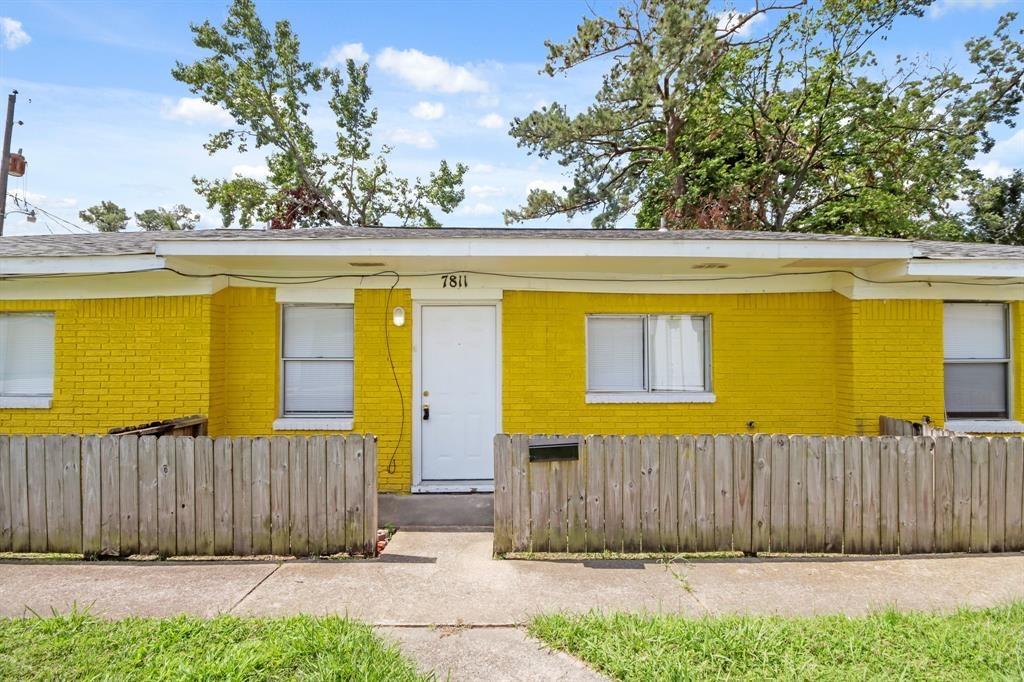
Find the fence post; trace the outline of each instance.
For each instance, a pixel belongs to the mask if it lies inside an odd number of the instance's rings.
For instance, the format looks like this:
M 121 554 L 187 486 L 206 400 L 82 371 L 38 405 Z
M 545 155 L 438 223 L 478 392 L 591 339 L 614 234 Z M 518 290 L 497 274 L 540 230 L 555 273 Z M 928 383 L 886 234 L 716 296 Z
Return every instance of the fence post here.
M 510 437 L 505 434 L 496 434 L 493 440 L 494 454 L 494 519 L 493 554 L 502 554 L 512 550 L 512 529 L 513 525 L 512 512 L 512 450 Z

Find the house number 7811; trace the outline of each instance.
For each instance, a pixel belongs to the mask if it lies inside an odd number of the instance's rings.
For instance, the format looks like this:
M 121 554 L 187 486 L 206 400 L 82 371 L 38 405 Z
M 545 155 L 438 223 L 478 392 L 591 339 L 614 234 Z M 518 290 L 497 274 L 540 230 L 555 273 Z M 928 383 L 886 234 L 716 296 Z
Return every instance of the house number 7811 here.
M 442 288 L 468 288 L 468 276 L 464 274 L 444 274 L 442 277 Z

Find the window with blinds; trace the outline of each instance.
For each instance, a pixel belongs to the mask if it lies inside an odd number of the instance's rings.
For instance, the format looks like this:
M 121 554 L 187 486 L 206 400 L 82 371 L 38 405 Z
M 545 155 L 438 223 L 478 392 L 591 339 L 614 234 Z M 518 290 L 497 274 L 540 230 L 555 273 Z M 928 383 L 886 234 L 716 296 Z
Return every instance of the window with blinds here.
M 1009 384 L 1010 346 L 1006 305 L 999 303 L 947 303 L 944 307 L 943 333 L 945 364 L 945 377 L 944 381 L 946 412 L 948 418 L 1009 418 Z
M 682 315 L 593 315 L 587 317 L 587 391 L 594 392 L 705 392 L 710 390 L 707 316 Z
M 33 313 L 29 314 L 0 314 L 0 398 L 43 398 L 52 397 L 54 380 L 54 341 L 55 319 L 52 313 Z
M 354 338 L 354 315 L 352 306 L 328 306 L 290 305 L 283 308 L 282 319 L 282 412 L 284 417 L 323 416 L 353 416 Z

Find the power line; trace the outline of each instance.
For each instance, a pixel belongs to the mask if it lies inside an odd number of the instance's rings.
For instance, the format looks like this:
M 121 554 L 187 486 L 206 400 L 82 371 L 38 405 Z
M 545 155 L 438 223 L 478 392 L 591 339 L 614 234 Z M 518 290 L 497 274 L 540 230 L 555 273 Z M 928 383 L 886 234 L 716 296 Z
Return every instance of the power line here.
M 383 277 L 412 278 L 434 277 L 451 274 L 459 274 L 553 281 L 599 283 L 634 283 L 647 284 L 670 283 L 700 283 L 734 281 L 745 281 L 791 277 L 803 277 L 820 275 L 843 274 L 865 283 L 882 285 L 903 284 L 950 284 L 972 286 L 1011 286 L 1019 283 L 993 282 L 969 282 L 954 280 L 935 280 L 921 279 L 899 280 L 883 280 L 870 278 L 849 270 L 831 269 L 803 272 L 792 272 L 743 275 L 726 275 L 710 277 L 637 278 L 591 277 L 516 274 L 474 270 L 451 270 L 442 272 L 402 274 L 392 270 L 384 270 L 371 273 L 340 273 L 320 275 L 269 275 L 225 272 L 211 273 L 188 273 L 169 266 L 133 270 L 80 273 L 32 273 L 8 275 L 0 275 L 0 280 L 80 278 L 89 277 L 136 274 L 151 272 L 169 272 L 182 277 L 200 279 L 224 277 L 265 284 L 313 284 L 343 279 Z
M 59 222 L 70 234 L 76 230 L 82 233 L 91 233 L 91 231 L 75 223 L 45 209 L 29 201 L 25 197 L 16 195 L 8 192 L 8 196 L 14 198 L 16 203 L 23 204 L 32 208 L 38 212 L 43 214 Z

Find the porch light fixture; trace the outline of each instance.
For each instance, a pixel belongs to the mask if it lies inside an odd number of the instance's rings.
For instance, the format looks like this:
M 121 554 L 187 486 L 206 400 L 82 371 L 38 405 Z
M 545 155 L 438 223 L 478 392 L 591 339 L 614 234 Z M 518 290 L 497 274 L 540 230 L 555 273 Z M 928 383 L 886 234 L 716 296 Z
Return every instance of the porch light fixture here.
M 396 327 L 400 327 L 404 326 L 405 322 L 405 309 L 399 306 L 394 308 L 393 313 L 393 322 Z

